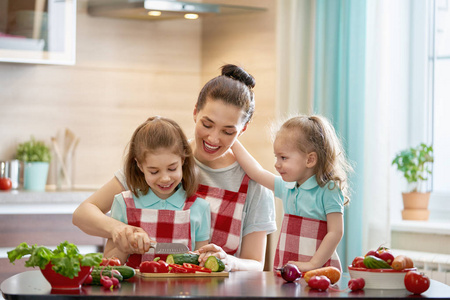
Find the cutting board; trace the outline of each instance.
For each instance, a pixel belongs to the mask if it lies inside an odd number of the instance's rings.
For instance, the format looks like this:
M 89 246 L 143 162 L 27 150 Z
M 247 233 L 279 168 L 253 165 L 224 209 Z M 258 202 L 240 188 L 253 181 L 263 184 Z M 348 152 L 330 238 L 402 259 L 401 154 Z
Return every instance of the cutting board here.
M 229 277 L 229 272 L 217 272 L 207 273 L 203 272 L 189 273 L 140 273 L 138 270 L 137 273 L 138 275 L 144 278 L 179 278 L 206 277 Z

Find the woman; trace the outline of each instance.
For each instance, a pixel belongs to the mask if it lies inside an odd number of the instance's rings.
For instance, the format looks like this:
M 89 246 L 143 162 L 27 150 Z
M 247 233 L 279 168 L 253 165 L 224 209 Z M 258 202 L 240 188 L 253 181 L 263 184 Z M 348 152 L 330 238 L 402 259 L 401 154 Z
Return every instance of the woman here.
M 200 183 L 198 195 L 211 203 L 211 244 L 200 248 L 200 262 L 204 262 L 209 255 L 215 255 L 224 261 L 227 270 L 235 271 L 242 270 L 263 270 L 267 235 L 276 230 L 274 201 L 272 192 L 250 180 L 237 162 L 230 148 L 239 136 L 245 131 L 254 111 L 254 97 L 253 88 L 255 84 L 254 78 L 243 69 L 234 65 L 224 65 L 222 69 L 222 75 L 212 79 L 202 88 L 194 109 L 195 137 L 191 145 L 200 175 Z M 124 252 L 143 253 L 148 250 L 150 241 L 147 235 L 142 233 L 142 229 L 124 224 L 105 215 L 110 209 L 115 195 L 127 189 L 124 172 L 119 170 L 112 179 L 79 206 L 73 216 L 73 223 L 86 233 L 112 239 L 116 247 Z

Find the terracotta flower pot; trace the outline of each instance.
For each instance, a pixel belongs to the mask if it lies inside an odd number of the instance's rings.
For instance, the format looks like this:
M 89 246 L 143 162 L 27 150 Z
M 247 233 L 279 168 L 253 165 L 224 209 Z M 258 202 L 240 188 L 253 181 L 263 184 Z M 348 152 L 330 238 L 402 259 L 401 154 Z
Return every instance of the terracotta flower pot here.
M 424 220 L 424 221 L 428 220 L 430 212 L 429 213 L 428 207 L 430 195 L 429 191 L 428 193 L 410 192 L 412 193 L 402 193 L 404 209 L 402 212 L 402 219 L 405 220 Z

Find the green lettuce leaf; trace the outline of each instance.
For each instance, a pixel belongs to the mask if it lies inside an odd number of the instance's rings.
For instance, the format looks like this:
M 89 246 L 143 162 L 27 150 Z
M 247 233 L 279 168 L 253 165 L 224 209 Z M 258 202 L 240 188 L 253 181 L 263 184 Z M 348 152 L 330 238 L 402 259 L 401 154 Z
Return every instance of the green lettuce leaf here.
M 52 263 L 52 267 L 55 272 L 70 278 L 76 277 L 80 271 L 80 266 L 99 266 L 103 256 L 101 253 L 91 253 L 84 255 L 80 254 L 79 250 L 75 245 L 65 241 L 56 247 L 53 251 L 43 246 L 34 245 L 30 247 L 27 243 L 22 243 L 14 249 L 8 252 L 7 252 L 10 262 L 14 264 L 15 261 L 21 259 L 23 256 L 30 255 L 29 259 L 25 263 L 25 267 L 34 267 L 39 266 L 42 270 L 50 262 Z

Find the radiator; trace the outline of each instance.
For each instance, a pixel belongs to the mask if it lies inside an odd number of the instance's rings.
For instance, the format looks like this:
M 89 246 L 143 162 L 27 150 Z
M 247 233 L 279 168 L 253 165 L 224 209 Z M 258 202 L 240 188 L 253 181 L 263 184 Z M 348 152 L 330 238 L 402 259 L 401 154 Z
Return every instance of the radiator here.
M 405 255 L 411 258 L 414 262 L 415 266 L 419 271 L 424 273 L 430 278 L 443 283 L 450 285 L 450 255 L 448 254 L 431 253 L 425 252 L 413 251 L 398 249 L 391 249 L 391 250 L 395 256 L 401 254 Z

